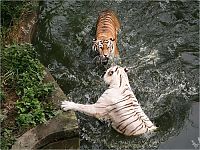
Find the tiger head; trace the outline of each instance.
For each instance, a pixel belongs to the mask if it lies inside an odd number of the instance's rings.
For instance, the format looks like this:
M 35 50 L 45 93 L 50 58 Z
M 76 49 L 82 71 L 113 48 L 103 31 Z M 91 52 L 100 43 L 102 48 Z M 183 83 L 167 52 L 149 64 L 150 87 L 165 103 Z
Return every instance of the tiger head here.
M 108 62 L 109 58 L 113 58 L 114 56 L 114 39 L 110 38 L 109 40 L 98 40 L 94 39 L 93 42 L 92 50 L 93 48 L 93 50 L 98 52 L 100 55 L 101 62 L 106 63 Z
M 124 86 L 125 85 L 130 86 L 129 83 L 128 77 L 127 74 L 128 69 L 126 68 L 121 67 L 116 65 L 117 66 L 113 66 L 108 69 L 107 70 L 105 74 L 104 75 L 104 79 L 105 83 L 113 87 L 117 87 L 115 86 L 119 87 L 119 88 Z

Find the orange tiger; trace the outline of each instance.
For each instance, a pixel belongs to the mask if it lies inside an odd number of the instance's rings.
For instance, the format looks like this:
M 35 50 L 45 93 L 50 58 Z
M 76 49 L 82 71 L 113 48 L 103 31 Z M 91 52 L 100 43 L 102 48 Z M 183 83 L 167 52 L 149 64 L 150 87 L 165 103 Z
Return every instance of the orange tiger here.
M 111 59 L 119 57 L 119 53 L 117 45 L 117 34 L 120 28 L 120 23 L 115 13 L 111 10 L 108 10 L 101 12 L 98 18 L 96 28 L 96 39 L 93 40 L 93 44 L 92 48 L 93 50 L 98 52 L 100 56 L 101 62 L 106 63 L 107 63 L 109 59 Z

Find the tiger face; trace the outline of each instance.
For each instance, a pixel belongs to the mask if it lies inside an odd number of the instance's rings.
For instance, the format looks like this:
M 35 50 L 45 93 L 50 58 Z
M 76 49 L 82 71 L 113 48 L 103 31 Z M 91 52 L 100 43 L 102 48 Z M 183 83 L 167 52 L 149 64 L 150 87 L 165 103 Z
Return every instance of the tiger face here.
M 104 76 L 104 79 L 105 83 L 111 86 L 112 84 L 112 86 L 123 87 L 121 86 L 125 84 L 129 85 L 129 82 L 127 74 L 128 69 L 126 68 L 121 67 L 116 65 L 117 66 L 113 66 L 109 68 L 106 72 Z
M 93 45 L 92 49 L 95 51 L 99 53 L 101 61 L 104 63 L 108 63 L 107 62 L 109 59 L 114 57 L 114 39 L 110 38 L 109 40 L 93 40 Z

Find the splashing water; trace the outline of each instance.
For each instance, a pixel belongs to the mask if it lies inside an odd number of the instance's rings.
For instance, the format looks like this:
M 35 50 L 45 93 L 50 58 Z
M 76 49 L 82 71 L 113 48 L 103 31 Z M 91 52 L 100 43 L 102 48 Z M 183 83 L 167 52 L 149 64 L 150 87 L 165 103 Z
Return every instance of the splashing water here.
M 44 65 L 47 66 L 69 99 L 75 102 L 86 104 L 87 103 L 95 103 L 106 88 L 105 84 L 100 77 L 103 73 L 103 69 L 92 62 L 94 58 L 91 54 L 92 40 L 95 36 L 95 29 L 98 13 L 107 8 L 110 8 L 116 11 L 121 21 L 121 28 L 118 39 L 118 45 L 123 66 L 129 67 L 129 71 L 128 75 L 131 86 L 137 98 L 145 112 L 155 123 L 160 129 L 152 134 L 146 134 L 136 137 L 126 137 L 118 133 L 111 128 L 110 124 L 85 115 L 80 113 L 77 113 L 79 119 L 81 135 L 81 148 L 92 149 L 114 148 L 115 149 L 150 149 L 157 148 L 171 137 L 177 135 L 183 130 L 185 122 L 188 118 L 192 101 L 199 99 L 198 90 L 199 92 L 198 71 L 199 66 L 198 51 L 198 33 L 199 29 L 198 12 L 198 2 L 175 2 L 167 1 L 155 2 L 143 1 L 145 2 L 120 0 L 112 1 L 98 1 L 46 1 L 41 4 L 41 10 L 39 26 L 35 41 L 36 47 Z

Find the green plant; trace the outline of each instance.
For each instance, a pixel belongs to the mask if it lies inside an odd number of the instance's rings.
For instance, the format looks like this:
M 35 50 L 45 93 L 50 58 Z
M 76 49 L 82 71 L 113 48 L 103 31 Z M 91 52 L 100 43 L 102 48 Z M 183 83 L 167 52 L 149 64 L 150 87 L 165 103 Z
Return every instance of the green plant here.
M 13 130 L 9 129 L 2 129 L 1 134 L 0 146 L 2 150 L 6 150 L 10 148 L 8 147 L 11 147 L 15 140 L 14 136 L 13 135 Z
M 49 83 L 45 84 L 42 82 L 44 77 L 44 68 L 37 59 L 37 55 L 32 45 L 28 44 L 17 45 L 13 45 L 6 47 L 1 46 L 5 46 L 5 42 L 7 34 L 13 29 L 10 27 L 17 25 L 20 19 L 24 12 L 32 11 L 39 7 L 35 6 L 38 4 L 36 1 L 28 1 L 24 0 L 18 1 L 13 1 L 1 0 L 1 33 L 0 38 L 2 39 L 0 43 L 1 49 L 0 57 L 1 59 L 1 88 L 5 88 L 4 86 L 6 85 L 6 89 L 8 88 L 15 89 L 15 91 L 20 98 L 17 102 L 16 107 L 18 111 L 18 116 L 16 120 L 17 124 L 11 127 L 7 128 L 7 124 L 5 124 L 1 131 L 0 149 L 10 149 L 15 140 L 15 135 L 21 127 L 25 130 L 24 126 L 36 125 L 37 124 L 43 122 L 54 115 L 52 105 L 50 105 L 48 101 L 45 101 L 45 98 L 50 94 L 53 89 L 53 85 Z M 3 92 L 4 90 L 0 89 L 0 93 L 1 103 L 7 102 L 6 101 L 7 94 Z M 8 118 L 1 111 L 0 116 L 1 123 L 5 123 L 4 121 Z M 18 124 L 20 128 L 17 127 Z
M 44 108 L 46 103 L 44 100 L 47 95 L 52 92 L 53 88 L 52 84 L 47 83 L 45 84 L 43 83 L 44 73 L 44 68 L 41 64 L 37 58 L 37 54 L 31 44 L 22 44 L 20 45 L 12 45 L 5 48 L 2 51 L 3 56 L 2 59 L 4 73 L 4 82 L 10 83 L 16 88 L 17 94 L 20 98 L 17 102 L 16 105 L 18 112 L 17 122 L 20 126 L 35 125 L 39 123 L 45 122 L 51 115 L 46 112 Z M 40 101 L 42 98 L 44 102 Z
M 4 93 L 0 87 L 0 100 L 1 102 L 5 100 L 5 96 Z
M 8 1 L 2 0 L 1 3 L 1 29 L 2 37 L 4 37 L 4 36 L 8 31 L 9 33 L 10 28 L 8 27 L 13 26 L 14 23 L 15 25 L 16 20 L 17 22 L 19 18 L 22 11 L 25 7 L 24 8 L 25 3 L 28 3 L 24 1 Z
M 16 25 L 20 18 L 24 11 L 25 12 L 32 11 L 37 9 L 38 3 L 33 1 L 29 1 L 25 0 L 15 1 L 1 0 L 1 27 L 0 25 L 1 31 L 1 37 L 3 40 L 1 41 L 3 44 L 3 41 L 6 36 L 7 33 L 10 32 L 11 28 L 10 27 L 14 26 L 12 25 Z

